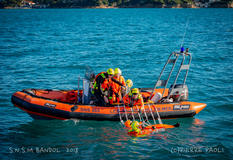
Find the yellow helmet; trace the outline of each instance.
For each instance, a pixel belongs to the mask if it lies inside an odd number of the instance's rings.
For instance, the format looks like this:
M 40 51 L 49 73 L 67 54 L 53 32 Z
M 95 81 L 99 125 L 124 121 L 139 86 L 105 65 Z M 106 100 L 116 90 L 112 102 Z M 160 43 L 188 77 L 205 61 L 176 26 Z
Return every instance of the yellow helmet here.
M 132 80 L 128 79 L 126 82 L 126 85 L 131 88 L 133 85 L 133 84 Z
M 139 126 L 139 122 L 137 121 L 133 121 L 131 127 L 133 130 L 137 130 L 138 126 Z
M 115 68 L 114 73 L 116 74 L 114 75 L 119 74 L 121 75 L 122 73 L 123 72 L 119 69 L 121 68 Z
M 137 88 L 133 88 L 131 91 L 132 94 L 139 94 L 139 89 Z
M 114 70 L 111 68 L 110 67 L 107 71 L 107 74 L 110 75 L 114 75 Z

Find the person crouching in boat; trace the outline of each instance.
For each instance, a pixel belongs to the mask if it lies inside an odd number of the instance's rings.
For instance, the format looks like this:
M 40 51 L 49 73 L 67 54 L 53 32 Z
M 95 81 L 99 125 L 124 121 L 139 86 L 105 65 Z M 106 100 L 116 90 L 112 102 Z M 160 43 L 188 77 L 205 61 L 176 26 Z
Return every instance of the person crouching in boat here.
M 124 77 L 122 76 L 122 72 L 119 68 L 115 68 L 114 73 L 113 81 L 115 82 L 115 87 L 117 91 L 116 98 L 116 102 L 118 102 L 118 103 L 122 101 L 122 94 L 125 90 L 126 89 L 126 85 Z M 117 81 L 114 81 L 115 80 Z
M 126 89 L 124 93 L 123 91 L 123 97 L 128 94 L 129 94 L 133 85 L 133 81 L 130 79 L 129 78 L 126 82 Z
M 105 97 L 105 96 L 103 92 L 103 89 L 101 89 L 102 84 L 104 83 L 106 79 L 110 79 L 112 78 L 114 74 L 114 70 L 111 68 L 110 68 L 106 71 L 108 72 L 102 72 L 98 74 L 95 78 L 93 88 L 92 94 L 93 93 L 97 99 L 96 105 L 103 106 L 107 105 L 106 104 L 107 99 L 103 97 Z
M 143 98 L 141 94 L 140 93 L 138 88 L 133 88 L 130 93 L 126 95 L 123 99 L 125 105 L 128 106 L 132 107 L 133 106 L 143 106 L 144 104 Z
M 118 97 L 118 91 L 116 85 L 117 84 L 113 82 L 111 78 L 106 78 L 104 82 L 101 84 L 101 88 L 104 100 L 106 105 L 111 105 L 109 106 L 114 105 L 112 104 L 116 102 L 116 97 Z

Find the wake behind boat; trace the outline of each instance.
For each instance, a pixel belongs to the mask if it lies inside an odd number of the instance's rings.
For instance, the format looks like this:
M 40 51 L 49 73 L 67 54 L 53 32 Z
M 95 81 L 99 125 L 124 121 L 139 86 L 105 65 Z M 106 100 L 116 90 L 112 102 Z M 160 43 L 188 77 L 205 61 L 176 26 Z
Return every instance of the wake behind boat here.
M 157 110 L 161 118 L 177 118 L 192 117 L 197 114 L 206 107 L 207 104 L 188 101 L 188 88 L 186 84 L 187 77 L 191 62 L 191 54 L 187 51 L 182 50 L 179 52 L 175 52 L 171 53 L 159 76 L 159 77 L 155 84 L 154 88 L 139 88 L 144 101 L 144 106 L 127 106 L 123 103 L 116 103 L 109 106 L 100 106 L 95 103 L 95 98 L 91 93 L 91 83 L 94 83 L 89 79 L 83 79 L 83 90 L 54 90 L 32 89 L 26 89 L 17 92 L 12 95 L 12 103 L 17 107 L 23 110 L 36 119 L 59 119 L 63 120 L 70 119 L 75 119 L 110 120 L 115 121 L 131 119 L 139 119 L 140 112 L 143 118 L 151 119 L 158 116 Z M 179 57 L 181 57 L 181 62 L 178 71 L 175 75 L 174 81 L 168 89 L 167 87 L 170 79 L 176 65 Z M 166 78 L 161 80 L 168 65 L 172 66 Z M 182 71 L 184 71 L 182 83 L 177 84 L 178 77 L 180 76 Z M 186 63 L 185 59 L 189 59 Z

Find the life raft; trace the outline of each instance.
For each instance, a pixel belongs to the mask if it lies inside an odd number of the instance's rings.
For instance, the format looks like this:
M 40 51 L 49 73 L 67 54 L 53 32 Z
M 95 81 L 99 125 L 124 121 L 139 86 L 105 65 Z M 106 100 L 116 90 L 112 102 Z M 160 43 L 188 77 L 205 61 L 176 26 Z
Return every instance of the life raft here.
M 82 104 L 79 97 L 82 97 L 82 91 L 72 90 L 53 90 L 31 89 L 25 89 L 17 92 L 12 95 L 12 103 L 17 107 L 23 110 L 29 114 L 32 118 L 39 119 L 58 119 L 62 120 L 71 119 L 77 119 L 100 120 L 106 120 L 119 121 L 120 115 L 124 121 L 128 118 L 132 119 L 133 117 L 138 118 L 140 112 L 143 117 L 143 112 L 147 113 L 149 119 L 153 119 L 150 113 L 153 113 L 154 117 L 157 118 L 156 109 L 157 109 L 161 118 L 165 119 L 170 118 L 177 118 L 192 117 L 200 112 L 204 108 L 206 107 L 206 104 L 187 101 L 183 101 L 171 103 L 149 103 L 145 102 L 144 109 L 140 109 L 142 106 L 125 107 L 123 104 L 116 104 L 113 106 L 104 107 L 102 106 L 90 105 L 86 105 Z M 145 99 L 147 99 L 151 92 L 141 92 Z M 156 92 L 162 92 L 162 90 L 156 89 Z M 168 91 L 166 90 L 165 97 Z

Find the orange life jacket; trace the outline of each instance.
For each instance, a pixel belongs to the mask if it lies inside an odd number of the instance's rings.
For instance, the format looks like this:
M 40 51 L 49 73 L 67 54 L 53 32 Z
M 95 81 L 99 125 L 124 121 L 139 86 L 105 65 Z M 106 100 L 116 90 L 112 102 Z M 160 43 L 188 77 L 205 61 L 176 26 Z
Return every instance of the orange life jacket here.
M 125 105 L 128 106 L 137 106 L 135 105 L 139 106 L 143 106 L 144 102 L 143 103 L 143 99 L 141 95 L 138 95 L 137 99 L 134 99 L 133 96 L 132 96 L 128 94 L 129 95 L 126 95 L 123 99 Z
M 103 83 L 101 84 L 101 88 L 103 92 L 106 92 L 107 90 L 107 94 L 106 96 L 108 97 L 109 101 L 110 104 L 114 104 L 112 103 L 116 102 L 116 95 L 118 92 L 116 89 L 116 84 L 110 79 L 105 79 Z
M 119 76 L 119 78 L 116 76 L 113 77 L 113 78 L 120 82 L 122 84 L 124 85 L 122 86 L 126 86 L 124 77 L 123 76 Z M 121 86 L 119 84 L 115 83 L 116 88 L 119 94 L 120 94 L 121 88 Z
M 102 82 L 101 87 L 103 91 L 110 90 L 111 90 L 115 93 L 117 93 L 116 84 L 114 82 L 113 83 L 111 79 L 105 79 L 103 83 Z

